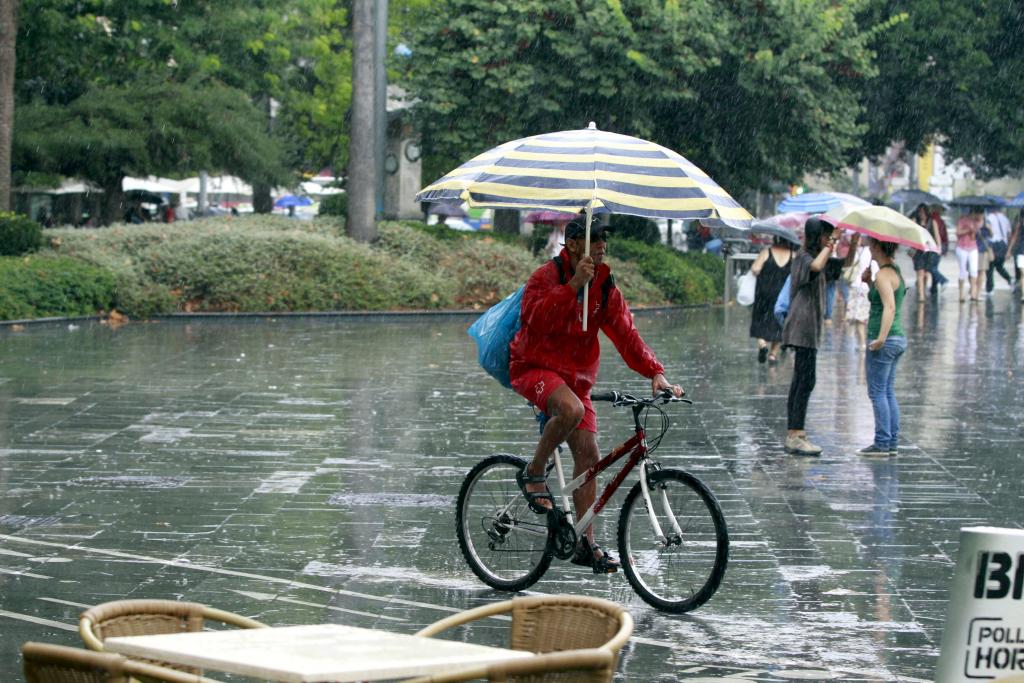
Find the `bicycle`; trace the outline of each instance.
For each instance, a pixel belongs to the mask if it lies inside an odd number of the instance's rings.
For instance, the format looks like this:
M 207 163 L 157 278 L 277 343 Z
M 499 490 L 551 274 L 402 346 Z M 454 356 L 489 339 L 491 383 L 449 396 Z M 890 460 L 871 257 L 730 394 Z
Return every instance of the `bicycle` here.
M 599 514 L 628 475 L 639 466 L 639 480 L 627 494 L 618 519 L 618 552 L 628 582 L 645 602 L 664 611 L 683 613 L 700 607 L 712 597 L 722 581 L 728 560 L 729 541 L 725 518 L 714 495 L 700 479 L 684 470 L 663 468 L 649 456 L 660 443 L 670 424 L 662 405 L 670 403 L 693 403 L 689 399 L 676 398 L 667 390 L 652 398 L 640 398 L 614 391 L 591 394 L 591 399 L 633 409 L 634 435 L 604 456 L 596 465 L 567 484 L 562 470 L 559 448 L 547 465 L 546 474 L 556 471 L 560 503 L 544 515 L 531 512 L 516 482 L 516 473 L 527 465 L 526 459 L 504 453 L 485 458 L 471 469 L 461 486 L 457 502 L 456 526 L 460 550 L 475 575 L 492 588 L 508 591 L 522 591 L 541 579 L 554 558 L 568 560 L 575 551 L 577 539 Z M 627 461 L 577 522 L 573 523 L 570 494 L 626 456 Z M 660 416 L 659 433 L 649 440 L 646 427 L 651 416 Z

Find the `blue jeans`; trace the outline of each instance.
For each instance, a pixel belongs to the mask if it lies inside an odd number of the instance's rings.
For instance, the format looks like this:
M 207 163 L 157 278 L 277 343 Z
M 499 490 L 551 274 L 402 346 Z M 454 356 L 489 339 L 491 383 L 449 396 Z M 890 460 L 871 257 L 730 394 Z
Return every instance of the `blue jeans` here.
M 907 341 L 905 337 L 889 336 L 879 351 L 866 351 L 866 374 L 868 394 L 873 406 L 875 426 L 874 444 L 877 448 L 893 450 L 897 447 L 900 428 L 900 416 L 899 407 L 894 392 L 894 381 L 897 362 L 907 348 Z
M 937 290 L 938 286 L 947 284 L 948 280 L 939 270 L 941 255 L 933 252 L 928 252 L 926 262 L 928 271 L 932 276 L 932 283 L 931 287 L 933 292 Z
M 826 308 L 824 316 L 824 320 L 831 320 L 833 315 L 833 309 L 836 296 L 837 281 L 832 281 L 826 283 Z

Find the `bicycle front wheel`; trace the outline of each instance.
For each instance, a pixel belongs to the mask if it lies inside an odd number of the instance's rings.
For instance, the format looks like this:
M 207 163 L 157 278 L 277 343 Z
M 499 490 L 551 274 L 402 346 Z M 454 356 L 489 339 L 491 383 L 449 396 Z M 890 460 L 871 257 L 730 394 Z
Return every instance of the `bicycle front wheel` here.
M 636 484 L 627 496 L 620 515 L 618 533 L 619 551 L 627 579 L 644 601 L 661 610 L 677 613 L 688 612 L 704 604 L 715 593 L 724 575 L 728 559 L 728 535 L 724 516 L 714 495 L 699 479 L 684 471 L 667 469 L 651 472 L 648 478 L 653 513 L 664 537 L 657 537 L 640 482 Z
M 500 454 L 488 457 L 479 463 L 467 474 L 458 495 L 456 521 L 459 546 L 472 571 L 486 584 L 496 589 L 510 591 L 524 590 L 535 583 L 549 567 L 552 557 L 550 536 L 546 516 L 536 514 L 530 510 L 516 482 L 516 473 L 526 466 L 526 462 L 518 457 Z

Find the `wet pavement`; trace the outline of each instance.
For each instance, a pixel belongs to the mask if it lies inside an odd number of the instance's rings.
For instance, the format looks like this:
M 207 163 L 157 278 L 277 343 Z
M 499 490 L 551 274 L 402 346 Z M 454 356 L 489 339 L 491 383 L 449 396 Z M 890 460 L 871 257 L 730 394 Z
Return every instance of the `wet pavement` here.
M 26 639 L 79 645 L 75 624 L 83 606 L 125 597 L 178 598 L 207 603 L 277 625 L 333 622 L 409 633 L 452 612 L 506 597 L 479 584 L 459 554 L 454 534 L 454 503 L 461 477 L 479 458 L 497 451 L 528 455 L 536 438 L 534 420 L 523 402 L 478 371 L 466 327 L 471 317 L 311 318 L 173 320 L 112 329 L 95 323 L 51 324 L 0 330 L 0 680 L 19 680 L 17 648 Z M 696 405 L 673 407 L 674 425 L 654 457 L 696 473 L 718 494 L 731 530 L 731 560 L 723 585 L 709 603 L 689 616 L 660 614 L 635 597 L 622 576 L 596 577 L 563 562 L 555 564 L 532 591 L 607 597 L 628 605 L 637 620 L 635 638 L 621 656 L 620 681 L 932 680 L 961 527 L 973 524 L 1023 527 L 1024 330 L 1020 306 L 1003 288 L 981 303 L 960 305 L 953 290 L 919 308 L 909 295 L 903 319 L 911 342 L 897 375 L 904 439 L 898 458 L 868 461 L 853 452 L 871 441 L 872 418 L 863 378 L 863 357 L 842 322 L 827 329 L 807 431 L 826 451 L 816 460 L 789 457 L 781 449 L 791 357 L 776 367 L 758 365 L 748 334 L 749 309 L 719 308 L 639 314 L 637 325 Z M 608 345 L 599 386 L 640 392 L 648 385 L 625 368 Z M 604 449 L 628 434 L 628 415 L 599 403 Z M 502 644 L 503 623 L 482 623 L 462 635 L 476 643 Z M 598 538 L 613 547 L 619 493 L 598 525 Z

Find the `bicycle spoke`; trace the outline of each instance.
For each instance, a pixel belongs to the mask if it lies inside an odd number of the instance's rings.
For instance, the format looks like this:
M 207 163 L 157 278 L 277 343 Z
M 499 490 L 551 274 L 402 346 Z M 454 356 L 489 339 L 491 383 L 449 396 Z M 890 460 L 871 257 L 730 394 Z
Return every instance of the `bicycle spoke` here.
M 492 456 L 476 466 L 467 476 L 459 496 L 457 522 L 460 547 L 470 567 L 485 583 L 499 589 L 520 590 L 532 584 L 543 574 L 550 562 L 550 556 L 547 552 L 549 534 L 545 519 L 530 511 L 515 481 L 515 475 L 524 465 L 522 460 L 509 456 Z
M 727 560 L 728 542 L 724 519 L 714 498 L 703 484 L 687 473 L 675 470 L 665 470 L 652 475 L 650 481 L 654 515 L 665 537 L 658 537 L 651 525 L 648 507 L 638 483 L 627 497 L 620 520 L 620 549 L 628 579 L 644 600 L 661 609 L 682 612 L 694 609 L 711 597 L 721 580 Z

